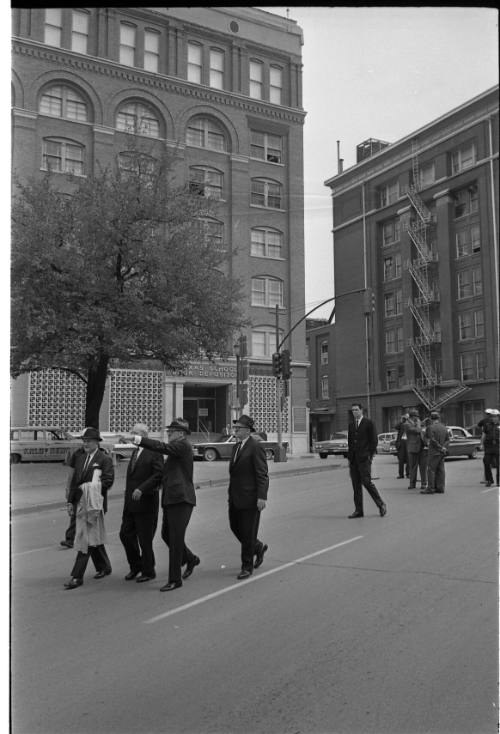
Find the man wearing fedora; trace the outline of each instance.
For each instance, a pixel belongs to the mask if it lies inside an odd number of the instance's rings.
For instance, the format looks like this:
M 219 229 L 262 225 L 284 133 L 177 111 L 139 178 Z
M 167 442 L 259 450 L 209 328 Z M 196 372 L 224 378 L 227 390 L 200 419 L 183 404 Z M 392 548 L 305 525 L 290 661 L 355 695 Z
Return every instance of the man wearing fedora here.
M 496 468 L 496 482 L 498 485 L 499 463 L 500 427 L 500 411 L 495 408 L 486 410 L 489 420 L 483 422 L 481 440 L 481 447 L 484 451 L 483 460 L 485 478 L 487 487 L 492 487 L 494 482 L 492 468 Z
M 85 491 L 90 484 L 99 483 L 102 500 L 100 504 L 100 510 L 93 510 L 102 515 L 107 511 L 107 494 L 114 481 L 114 470 L 111 457 L 98 446 L 101 439 L 98 429 L 88 427 L 82 435 L 83 452 L 76 452 L 73 456 L 73 472 L 67 500 L 68 513 L 84 511 L 81 505 L 82 497 L 86 496 Z M 64 585 L 66 589 L 74 589 L 83 584 L 83 578 L 90 556 L 97 572 L 93 578 L 100 579 L 112 573 L 111 565 L 104 546 L 105 534 L 103 522 L 93 525 L 92 535 L 85 533 L 83 538 L 78 532 L 78 517 L 77 520 L 77 531 L 75 539 L 75 546 L 78 550 L 70 581 Z M 85 524 L 82 520 L 81 526 L 85 529 Z
M 119 537 L 124 547 L 130 570 L 125 576 L 125 580 L 130 581 L 135 579 L 137 583 L 143 583 L 155 578 L 155 558 L 153 550 L 153 541 L 157 526 L 159 506 L 159 488 L 162 479 L 164 462 L 161 454 L 138 446 L 132 455 L 127 468 L 123 511 Z M 148 438 L 148 429 L 145 424 L 136 423 L 131 430 L 132 434 Z
M 134 435 L 133 440 L 137 445 L 166 456 L 162 481 L 163 486 L 161 503 L 163 510 L 163 515 L 161 535 L 169 550 L 169 571 L 167 583 L 161 587 L 159 591 L 169 591 L 182 587 L 182 579 L 187 579 L 200 562 L 199 557 L 193 554 L 185 543 L 185 535 L 196 499 L 193 481 L 193 449 L 186 436 L 190 434 L 188 422 L 181 418 L 175 418 L 167 427 L 168 443 L 150 439 L 139 435 Z M 183 574 L 182 565 L 187 565 Z
M 250 435 L 255 432 L 253 418 L 243 414 L 238 420 L 233 421 L 234 431 L 237 440 L 230 459 L 229 470 L 230 478 L 228 492 L 229 518 L 230 528 L 241 545 L 241 570 L 237 577 L 239 579 L 249 578 L 255 569 L 261 566 L 268 546 L 257 538 L 261 511 L 265 508 L 269 483 L 267 460 L 262 445 Z

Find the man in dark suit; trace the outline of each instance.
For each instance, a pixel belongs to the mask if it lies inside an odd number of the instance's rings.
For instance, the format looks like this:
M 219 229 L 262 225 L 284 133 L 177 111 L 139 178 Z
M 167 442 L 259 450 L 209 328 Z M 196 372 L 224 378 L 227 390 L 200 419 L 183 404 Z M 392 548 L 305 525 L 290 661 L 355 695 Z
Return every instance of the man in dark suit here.
M 269 483 L 267 462 L 264 450 L 259 441 L 250 436 L 255 432 L 253 418 L 243 414 L 239 419 L 233 422 L 237 442 L 233 450 L 229 466 L 230 479 L 228 492 L 229 514 L 229 525 L 241 545 L 241 571 L 236 578 L 243 579 L 250 577 L 254 569 L 261 566 L 268 546 L 257 538 L 261 511 L 265 508 Z
M 368 418 L 363 415 L 362 405 L 354 402 L 351 407 L 353 419 L 348 428 L 348 455 L 349 467 L 354 496 L 355 511 L 348 518 L 355 518 L 364 517 L 362 487 L 364 486 L 376 504 L 382 517 L 386 514 L 387 508 L 371 478 L 371 466 L 373 457 L 376 451 L 378 440 L 374 423 Z
M 73 473 L 67 499 L 69 513 L 73 512 L 82 498 L 83 490 L 81 485 L 93 482 L 94 472 L 98 473 L 103 501 L 102 510 L 105 514 L 107 510 L 107 494 L 114 481 L 114 470 L 111 457 L 98 446 L 101 439 L 98 429 L 92 428 L 86 428 L 82 436 L 84 452 L 76 452 L 73 456 Z M 91 557 L 97 572 L 93 578 L 100 579 L 111 574 L 111 565 L 104 544 L 104 527 L 97 534 L 101 536 L 95 542 L 89 543 L 86 552 L 79 550 L 71 574 L 71 580 L 63 586 L 67 589 L 74 589 L 83 584 L 83 577 L 90 557 Z
M 139 583 L 145 582 L 155 578 L 155 559 L 153 549 L 153 541 L 157 526 L 159 506 L 159 489 L 162 478 L 164 461 L 162 455 L 139 446 L 133 453 L 127 468 L 124 503 L 120 533 L 120 538 L 125 550 L 130 569 L 129 573 L 125 576 L 125 580 L 135 580 Z M 148 430 L 146 425 L 138 423 L 132 429 L 130 433 L 148 438 Z
M 163 473 L 163 484 L 162 499 L 163 517 L 161 535 L 169 550 L 169 573 L 167 583 L 161 587 L 159 591 L 169 591 L 182 587 L 182 579 L 187 579 L 200 562 L 199 557 L 193 554 L 185 543 L 185 535 L 196 499 L 193 481 L 193 449 L 187 438 L 190 433 L 188 422 L 181 418 L 176 418 L 167 427 L 168 443 L 161 442 L 135 435 L 133 440 L 138 445 L 166 456 Z M 181 575 L 182 565 L 186 565 L 185 572 Z
M 395 431 L 397 432 L 396 443 L 396 447 L 398 459 L 398 478 L 404 478 L 406 472 L 407 479 L 409 476 L 408 454 L 407 447 L 406 424 L 409 418 L 409 413 L 404 413 L 401 417 L 400 422 L 395 427 Z

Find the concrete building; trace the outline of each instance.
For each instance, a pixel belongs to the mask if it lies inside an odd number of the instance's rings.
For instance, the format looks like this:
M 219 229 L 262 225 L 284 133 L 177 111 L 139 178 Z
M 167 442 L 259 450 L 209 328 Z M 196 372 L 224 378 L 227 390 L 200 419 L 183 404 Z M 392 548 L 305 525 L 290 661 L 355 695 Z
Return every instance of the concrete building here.
M 242 408 L 254 416 L 258 427 L 272 438 L 276 437 L 276 381 L 271 372 L 271 357 L 276 345 L 276 305 L 278 309 L 280 340 L 304 312 L 303 157 L 303 121 L 301 74 L 302 31 L 294 21 L 255 8 L 193 7 L 155 8 L 100 7 L 96 8 L 18 8 L 13 10 L 13 170 L 22 178 L 48 168 L 87 176 L 99 162 L 107 164 L 123 152 L 124 135 L 131 132 L 177 152 L 181 177 L 219 201 L 220 216 L 210 223 L 215 243 L 237 253 L 230 258 L 230 271 L 244 281 L 248 331 L 233 337 L 241 353 L 238 357 L 240 396 L 236 397 L 236 355 L 227 361 L 192 363 L 185 374 L 167 374 L 161 365 L 114 365 L 101 413 L 101 430 L 125 431 L 133 420 L 142 419 L 158 432 L 173 416 L 185 415 L 195 435 L 220 433 Z M 82 428 L 83 387 L 70 376 L 51 370 L 21 377 L 13 389 L 13 417 L 18 424 L 55 423 L 67 428 Z M 308 429 L 304 324 L 285 341 L 293 359 L 293 375 L 283 407 L 283 436 L 294 452 L 306 449 Z
M 345 427 L 351 400 L 361 398 L 382 432 L 393 428 L 403 407 L 418 406 L 424 416 L 431 408 L 440 408 L 447 424 L 471 426 L 483 416 L 483 409 L 499 405 L 499 283 L 498 254 L 498 87 L 494 87 L 393 144 L 372 140 L 358 146 L 358 163 L 324 182 L 331 190 L 333 209 L 333 239 L 336 304 L 336 341 L 335 362 L 337 431 Z

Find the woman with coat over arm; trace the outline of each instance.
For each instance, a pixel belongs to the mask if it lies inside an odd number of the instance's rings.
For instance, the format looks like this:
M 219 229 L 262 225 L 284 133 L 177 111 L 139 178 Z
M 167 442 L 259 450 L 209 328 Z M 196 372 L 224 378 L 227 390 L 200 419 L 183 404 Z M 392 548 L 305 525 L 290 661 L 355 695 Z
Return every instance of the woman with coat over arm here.
M 186 436 L 190 433 L 188 422 L 178 417 L 167 427 L 168 443 L 150 439 L 137 435 L 133 437 L 134 443 L 150 450 L 166 455 L 162 483 L 163 487 L 161 504 L 163 509 L 163 517 L 161 535 L 169 550 L 169 572 L 167 582 L 159 591 L 169 591 L 182 587 L 182 579 L 188 578 L 201 560 L 185 545 L 185 535 L 196 499 L 193 481 L 193 449 Z M 187 565 L 182 575 L 182 565 Z

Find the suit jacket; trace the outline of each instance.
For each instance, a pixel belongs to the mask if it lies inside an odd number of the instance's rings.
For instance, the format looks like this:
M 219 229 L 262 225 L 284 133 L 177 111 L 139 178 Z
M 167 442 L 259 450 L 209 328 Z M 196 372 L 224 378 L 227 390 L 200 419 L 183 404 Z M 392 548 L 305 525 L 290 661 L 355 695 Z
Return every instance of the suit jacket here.
M 425 433 L 429 448 L 429 456 L 445 455 L 445 451 L 448 447 L 449 443 L 449 438 L 447 429 L 444 424 L 437 422 L 427 426 Z
M 84 468 L 88 454 L 84 451 L 76 450 L 69 460 L 69 465 L 73 467 L 74 471 L 71 481 L 67 502 L 75 504 L 78 503 L 82 495 L 81 484 L 92 481 L 94 469 L 101 469 L 101 492 L 103 496 L 103 511 L 107 512 L 107 493 L 113 484 L 114 480 L 114 469 L 111 457 L 105 452 L 98 448 L 95 453 L 87 469 L 84 472 Z
M 228 491 L 230 503 L 237 509 L 256 509 L 257 499 L 267 499 L 269 481 L 267 461 L 264 450 L 260 442 L 249 436 L 246 442 L 238 451 L 238 455 L 235 459 L 238 443 L 233 449 L 229 466 L 230 481 Z
M 351 464 L 354 461 L 365 461 L 372 458 L 375 453 L 377 448 L 378 440 L 375 425 L 371 419 L 363 417 L 358 427 L 355 421 L 350 422 L 348 429 L 348 459 Z
M 424 447 L 424 442 L 422 436 L 422 425 L 420 420 L 418 418 L 414 423 L 411 419 L 408 420 L 406 425 L 407 445 L 407 449 L 409 453 L 419 453 Z
M 163 457 L 159 454 L 144 447 L 138 457 L 134 462 L 138 449 L 134 453 L 127 467 L 124 503 L 124 512 L 157 514 L 159 506 L 159 489 L 161 485 L 164 466 Z M 135 489 L 139 489 L 142 493 L 141 499 L 137 500 L 132 499 L 132 494 Z
M 193 449 L 187 438 L 178 439 L 170 443 L 166 443 L 146 438 L 142 438 L 139 445 L 166 456 L 163 472 L 162 483 L 163 487 L 161 503 L 163 507 L 173 504 L 184 502 L 196 506 L 196 498 L 193 480 Z

